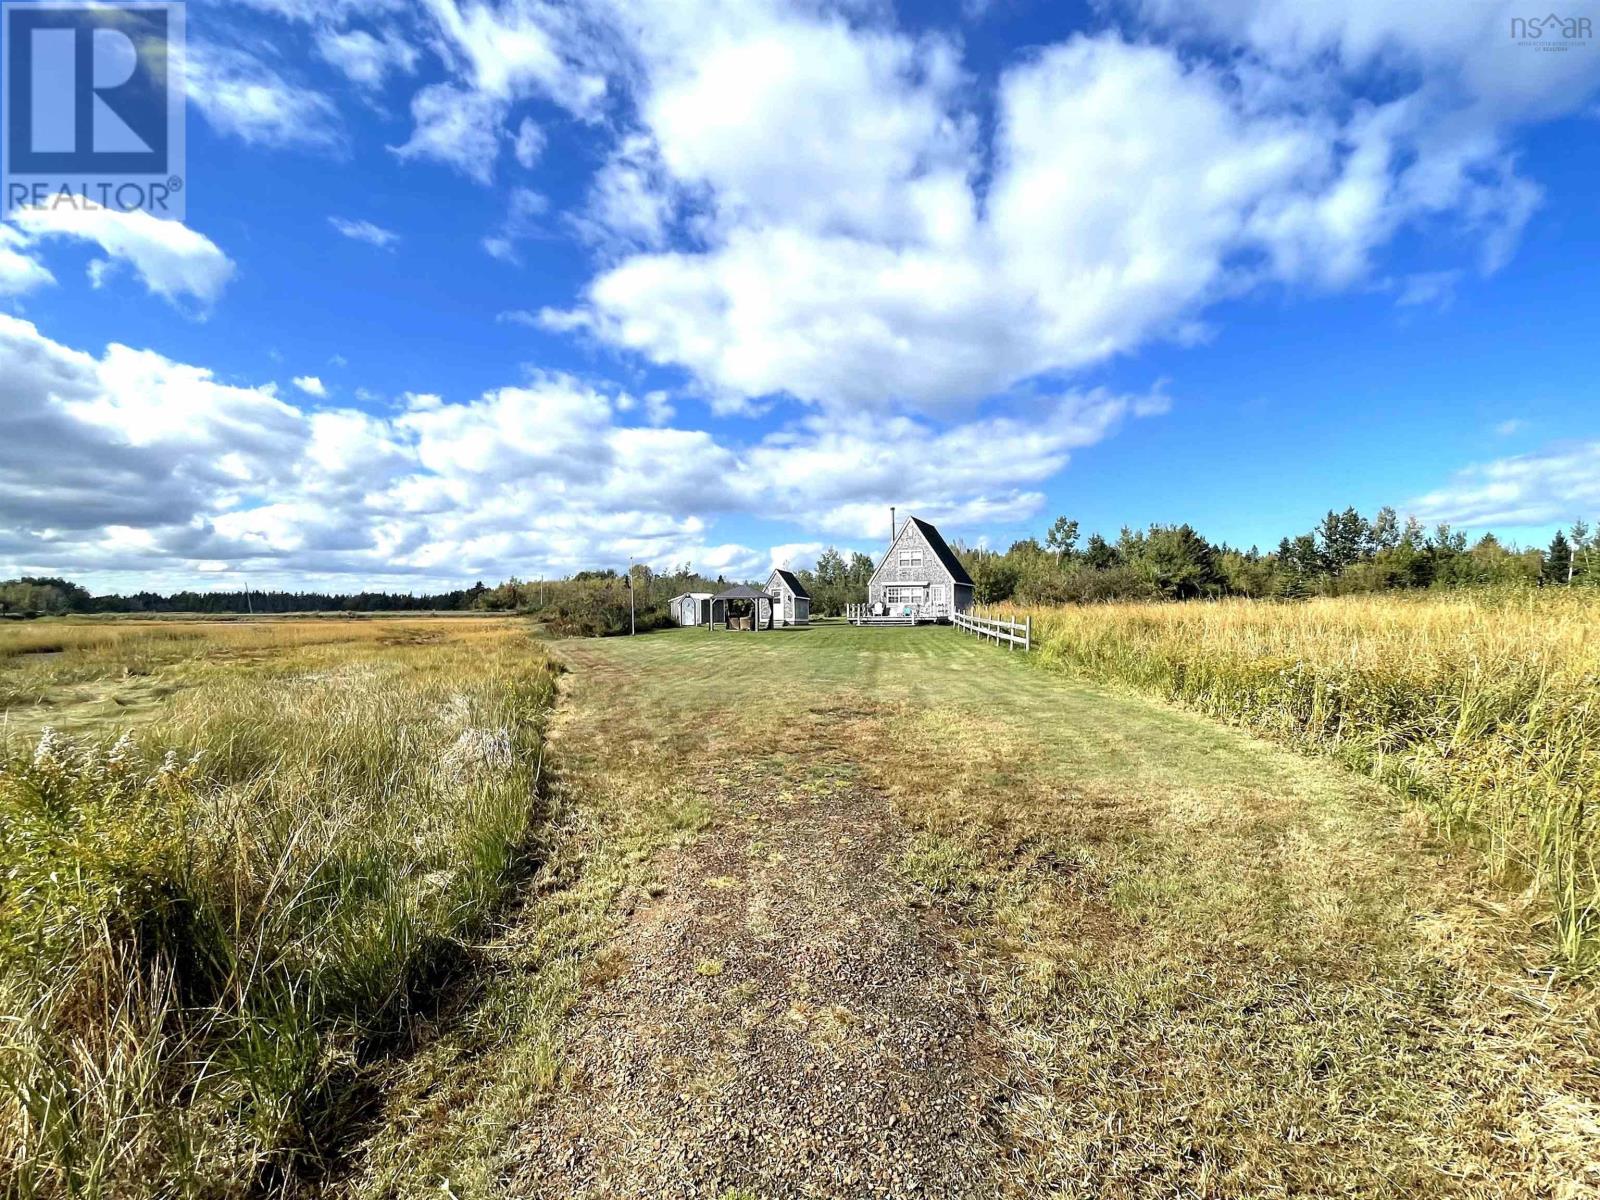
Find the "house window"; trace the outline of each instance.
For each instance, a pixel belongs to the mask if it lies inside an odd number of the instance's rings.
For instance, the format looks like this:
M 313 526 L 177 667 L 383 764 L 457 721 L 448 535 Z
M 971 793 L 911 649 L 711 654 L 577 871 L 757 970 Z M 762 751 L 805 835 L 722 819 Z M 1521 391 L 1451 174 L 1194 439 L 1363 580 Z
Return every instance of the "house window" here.
M 899 553 L 899 565 L 902 569 L 915 568 L 920 568 L 923 562 L 922 549 L 905 549 Z

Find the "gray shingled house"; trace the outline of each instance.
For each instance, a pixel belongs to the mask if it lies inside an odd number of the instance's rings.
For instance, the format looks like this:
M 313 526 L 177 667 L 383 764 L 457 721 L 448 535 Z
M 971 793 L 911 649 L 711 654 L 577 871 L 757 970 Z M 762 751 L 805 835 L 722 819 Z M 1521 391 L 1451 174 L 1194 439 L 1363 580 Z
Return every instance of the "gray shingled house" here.
M 809 623 L 810 595 L 794 573 L 781 567 L 772 571 L 764 590 L 774 599 L 774 619 L 779 626 L 801 626 Z
M 868 582 L 868 611 L 873 615 L 916 621 L 948 621 L 954 612 L 968 612 L 973 604 L 973 581 L 937 529 L 930 524 L 912 516 L 895 532 L 888 551 Z

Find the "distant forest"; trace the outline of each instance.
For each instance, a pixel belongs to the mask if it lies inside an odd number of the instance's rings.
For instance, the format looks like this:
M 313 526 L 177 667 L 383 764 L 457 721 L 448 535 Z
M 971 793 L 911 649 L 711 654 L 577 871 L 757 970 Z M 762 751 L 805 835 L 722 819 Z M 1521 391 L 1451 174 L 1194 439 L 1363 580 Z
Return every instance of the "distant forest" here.
M 1428 529 L 1413 517 L 1402 522 L 1393 508 L 1384 507 L 1370 520 L 1353 508 L 1328 512 L 1313 530 L 1283 538 L 1272 552 L 1211 543 L 1189 525 L 1153 525 L 1143 532 L 1124 527 L 1113 543 L 1096 532 L 1080 543 L 1078 521 L 1059 516 L 1042 539 L 1019 540 L 1003 553 L 959 546 L 957 552 L 973 578 L 979 604 L 1008 600 L 1044 604 L 1124 599 L 1186 599 L 1227 596 L 1288 599 L 1404 589 L 1463 586 L 1600 584 L 1600 534 L 1581 519 L 1556 534 L 1547 549 L 1519 548 L 1488 533 L 1470 544 L 1466 534 L 1443 523 Z
M 1442 523 L 1429 531 L 1413 518 L 1402 522 L 1392 508 L 1381 508 L 1371 520 L 1351 508 L 1329 513 L 1310 531 L 1285 538 L 1270 552 L 1211 543 L 1188 524 L 1123 528 L 1114 542 L 1095 532 L 1080 542 L 1079 522 L 1059 516 L 1041 538 L 1026 538 L 1001 551 L 956 543 L 953 548 L 974 580 L 978 603 L 1056 604 L 1139 599 L 1189 599 L 1228 596 L 1286 599 L 1403 589 L 1483 585 L 1600 586 L 1600 531 L 1579 520 L 1556 535 L 1548 547 L 1523 549 L 1486 534 L 1470 544 L 1466 535 Z M 94 595 L 78 584 L 56 577 L 25 577 L 0 583 L 0 614 L 145 613 L 245 614 L 437 611 L 521 612 L 540 616 L 574 632 L 614 632 L 628 629 L 630 616 L 639 629 L 666 624 L 668 600 L 678 593 L 727 587 L 684 564 L 671 572 L 591 570 L 560 580 L 508 581 L 438 593 L 227 591 Z M 829 547 L 812 568 L 796 571 L 812 597 L 815 615 L 838 615 L 847 603 L 863 601 L 875 561 L 859 552 L 848 555 Z

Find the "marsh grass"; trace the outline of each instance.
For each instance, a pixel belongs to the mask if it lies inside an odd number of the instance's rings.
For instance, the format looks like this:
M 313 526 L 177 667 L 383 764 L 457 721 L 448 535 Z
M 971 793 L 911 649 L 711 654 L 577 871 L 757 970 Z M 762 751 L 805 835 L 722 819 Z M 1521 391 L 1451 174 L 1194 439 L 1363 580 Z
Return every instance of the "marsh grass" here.
M 69 630 L 65 654 L 37 662 L 62 685 L 137 668 L 161 676 L 175 693 L 159 718 L 133 732 L 110 726 L 8 746 L 0 779 L 0 1126 L 0 1188 L 17 1197 L 243 1194 L 316 1175 L 338 1142 L 361 1095 L 361 1061 L 404 1031 L 457 950 L 520 872 L 540 820 L 541 741 L 556 670 L 513 622 L 401 625 L 116 626 Z
M 1290 605 L 1243 601 L 1179 605 L 1136 604 L 1033 610 L 1042 661 L 1150 693 L 1300 747 L 1322 751 L 1386 784 L 1409 803 L 1430 814 L 1442 830 L 1480 846 L 1501 885 L 1521 896 L 1558 962 L 1571 975 L 1588 975 L 1600 968 L 1600 596 L 1578 589 L 1401 597 L 1349 597 Z

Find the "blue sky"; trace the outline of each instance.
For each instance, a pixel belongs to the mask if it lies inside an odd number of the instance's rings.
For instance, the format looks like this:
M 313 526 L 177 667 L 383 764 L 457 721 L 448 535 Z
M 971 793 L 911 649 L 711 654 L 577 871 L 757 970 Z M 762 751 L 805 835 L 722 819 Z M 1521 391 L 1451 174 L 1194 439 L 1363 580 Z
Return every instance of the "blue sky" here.
M 98 588 L 264 585 L 423 588 L 642 560 L 744 576 L 810 562 L 823 544 L 878 550 L 892 503 L 966 540 L 1004 545 L 1067 512 L 1089 530 L 1188 519 L 1213 540 L 1268 547 L 1333 507 L 1383 505 L 1541 545 L 1559 523 L 1600 518 L 1600 421 L 1593 378 L 1600 56 L 1592 37 L 1553 52 L 1508 37 L 1518 5 L 1236 0 L 910 5 L 402 0 L 191 3 L 187 226 L 109 214 L 20 213 L 0 231 L 0 573 L 64 573 Z

